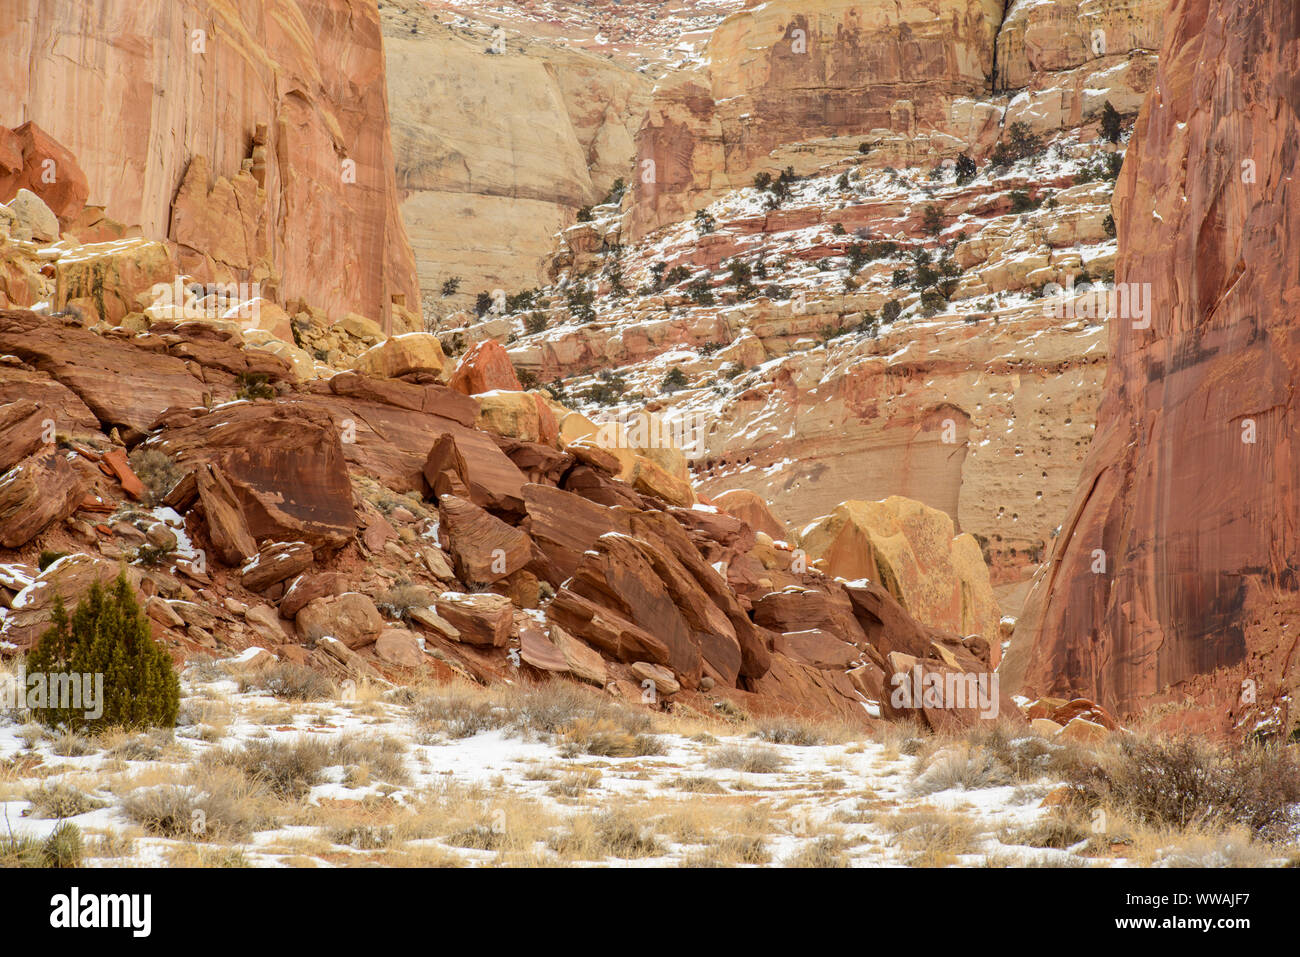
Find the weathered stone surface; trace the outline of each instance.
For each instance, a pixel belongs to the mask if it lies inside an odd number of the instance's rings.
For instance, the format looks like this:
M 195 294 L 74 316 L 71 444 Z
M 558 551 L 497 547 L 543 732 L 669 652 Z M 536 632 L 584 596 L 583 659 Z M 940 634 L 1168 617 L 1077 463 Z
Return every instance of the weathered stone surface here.
M 208 535 L 221 561 L 230 566 L 240 566 L 257 554 L 257 544 L 251 532 L 239 498 L 222 469 L 209 463 L 199 463 L 193 474 L 198 497 L 206 522 Z
M 17 548 L 32 540 L 52 523 L 67 517 L 77 508 L 85 492 L 87 484 L 83 474 L 70 464 L 68 452 L 57 450 L 31 456 L 17 463 L 0 477 L 0 547 Z
M 562 580 L 573 575 L 584 552 L 604 533 L 614 531 L 628 532 L 630 528 L 626 516 L 615 510 L 589 501 L 573 493 L 541 485 L 529 484 L 522 488 L 527 511 L 526 530 L 554 565 Z
M 1017 626 L 1003 673 L 1009 686 L 1026 692 L 1087 697 L 1120 714 L 1140 710 L 1167 689 L 1180 701 L 1189 696 L 1223 730 L 1234 724 L 1252 728 L 1279 703 L 1295 699 L 1298 663 L 1284 622 L 1294 621 L 1300 549 L 1292 530 L 1300 516 L 1296 491 L 1297 421 L 1295 382 L 1300 365 L 1295 304 L 1300 292 L 1290 252 L 1300 246 L 1300 187 L 1294 175 L 1300 128 L 1296 112 L 1295 51 L 1300 29 L 1294 6 L 1279 0 L 1177 0 L 1169 7 L 1155 88 L 1139 116 L 1114 199 L 1119 245 L 1116 281 L 1150 284 L 1149 327 L 1120 319 L 1110 323 L 1112 362 L 1094 439 L 1054 553 Z M 1247 677 L 1256 689 L 1253 704 L 1244 703 L 1240 688 Z
M 201 406 L 207 389 L 179 358 L 101 337 L 81 328 L 22 311 L 0 310 L 0 352 L 16 355 L 73 391 L 105 426 L 125 426 L 142 431 L 148 429 L 166 408 Z
M 519 625 L 520 658 L 523 662 L 539 670 L 554 673 L 567 673 L 570 669 L 565 655 L 551 641 L 542 627 L 532 622 Z
M 51 418 L 53 412 L 39 403 L 27 398 L 21 398 L 16 401 L 0 405 L 0 473 L 4 472 L 45 445 L 45 421 Z
M 563 656 L 570 674 L 577 679 L 604 688 L 609 680 L 609 673 L 607 665 L 599 653 L 583 642 L 575 638 L 558 625 L 552 622 L 549 628 L 549 636 L 551 641 Z
M 119 221 L 140 225 L 146 236 L 164 236 L 176 224 L 186 270 L 220 280 L 232 247 L 279 276 L 279 293 L 289 302 L 302 296 L 335 318 L 351 310 L 386 318 L 396 295 L 412 306 L 419 300 L 414 263 L 399 212 L 389 126 L 378 6 L 365 0 L 233 0 L 217 12 L 196 0 L 129 3 L 107 0 L 71 6 L 20 0 L 10 13 L 0 84 L 9 93 L 0 109 L 0 124 L 32 119 L 77 158 L 95 200 Z M 50 37 L 77 37 L 81 46 L 75 59 L 54 53 Z M 208 171 L 177 193 L 196 157 L 203 157 Z M 206 30 L 205 51 L 190 54 L 194 28 Z M 141 101 L 140 89 L 157 93 Z
M 267 542 L 260 548 L 256 557 L 241 568 L 241 584 L 251 591 L 262 591 L 277 583 L 285 581 L 300 574 L 311 566 L 314 560 L 313 550 L 303 542 Z
M 781 653 L 798 663 L 825 670 L 846 671 L 852 662 L 862 657 L 855 645 L 846 642 L 837 636 L 821 629 L 808 629 L 801 631 L 786 632 L 780 635 L 774 643 L 774 651 Z
M 328 415 L 298 403 L 258 403 L 229 404 L 206 413 L 172 418 L 154 441 L 158 448 L 183 463 L 206 462 L 219 465 L 235 491 L 253 537 L 258 540 L 301 541 L 314 548 L 336 549 L 352 538 L 358 525 L 340 432 Z
M 502 647 L 509 642 L 513 624 L 513 607 L 509 599 L 503 596 L 485 593 L 475 594 L 444 593 L 435 603 L 437 613 L 456 628 L 459 633 L 458 640 L 467 644 L 494 647 Z
M 441 524 L 458 578 L 467 585 L 488 585 L 504 579 L 528 564 L 532 554 L 531 542 L 525 533 L 508 525 L 467 500 L 445 494 L 438 503 Z
M 332 636 L 352 650 L 374 643 L 386 625 L 370 597 L 356 592 L 346 592 L 339 595 L 314 599 L 297 612 L 294 620 L 299 632 L 305 640 L 318 641 L 325 636 Z
M 474 346 L 463 355 L 448 382 L 449 387 L 466 395 L 475 395 L 495 390 L 518 392 L 522 389 L 509 356 L 503 346 L 494 339 L 487 339 Z
M 846 502 L 801 532 L 799 542 L 812 560 L 822 561 L 828 574 L 851 580 L 864 578 L 884 584 L 913 617 L 927 624 L 963 635 L 980 634 L 990 641 L 997 641 L 1000 616 L 978 543 L 969 534 L 955 535 L 952 520 L 945 514 L 920 503 L 893 496 L 881 502 Z
M 540 285 L 556 231 L 570 224 L 578 208 L 600 201 L 617 177 L 627 177 L 636 133 L 653 80 L 609 58 L 604 49 L 588 52 L 575 48 L 567 34 L 563 43 L 539 42 L 519 35 L 510 27 L 509 55 L 493 57 L 490 70 L 483 70 L 485 40 L 464 34 L 426 5 L 410 0 L 392 0 L 381 6 L 397 175 L 403 194 L 402 212 L 416 253 L 422 288 L 434 292 L 449 275 L 463 276 L 464 283 L 455 301 L 467 306 L 479 290 L 520 290 Z

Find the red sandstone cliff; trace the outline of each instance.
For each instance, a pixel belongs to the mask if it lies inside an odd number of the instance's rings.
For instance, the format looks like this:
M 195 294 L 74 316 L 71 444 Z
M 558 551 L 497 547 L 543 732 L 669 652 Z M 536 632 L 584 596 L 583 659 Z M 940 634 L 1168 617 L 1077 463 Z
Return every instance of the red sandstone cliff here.
M 1202 720 L 1247 727 L 1272 718 L 1283 730 L 1300 675 L 1294 614 L 1300 603 L 1300 498 L 1297 493 L 1300 355 L 1300 281 L 1294 251 L 1300 243 L 1300 185 L 1295 181 L 1300 143 L 1300 8 L 1291 0 L 1173 0 L 1156 82 L 1140 116 L 1114 202 L 1120 249 L 1116 281 L 1152 284 L 1152 319 L 1145 330 L 1127 319 L 1112 319 L 1110 368 L 1095 438 L 1051 563 L 1031 597 L 1003 676 L 1030 694 L 1080 693 L 1127 712 L 1156 702 L 1164 690 L 1193 697 Z
M 90 183 L 89 202 L 106 206 L 110 217 L 141 225 L 147 236 L 169 236 L 182 244 L 182 266 L 199 278 L 275 279 L 285 301 L 302 296 L 337 317 L 352 310 L 379 319 L 387 315 L 395 294 L 412 306 L 419 300 L 414 261 L 397 206 L 379 15 L 375 0 L 93 0 L 76 4 L 15 0 L 0 31 L 0 126 L 34 121 L 76 156 Z M 252 156 L 258 125 L 266 125 L 265 147 Z M 204 160 L 190 181 L 180 188 L 195 158 Z

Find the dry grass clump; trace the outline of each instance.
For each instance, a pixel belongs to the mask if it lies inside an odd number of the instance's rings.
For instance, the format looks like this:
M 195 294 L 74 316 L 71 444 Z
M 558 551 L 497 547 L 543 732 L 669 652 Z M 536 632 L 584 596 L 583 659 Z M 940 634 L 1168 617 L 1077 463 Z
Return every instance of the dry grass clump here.
M 710 844 L 701 850 L 689 853 L 682 860 L 681 867 L 703 867 L 708 868 L 742 866 L 762 866 L 771 862 L 772 856 L 763 838 L 756 835 L 728 835 L 716 843 Z
M 722 794 L 728 790 L 719 782 L 713 778 L 706 775 L 688 775 L 674 777 L 667 785 L 673 789 L 695 794 Z
M 184 470 L 169 456 L 156 448 L 138 447 L 129 457 L 129 464 L 145 488 L 144 504 L 151 506 L 158 505 L 184 474 Z
M 881 819 L 881 823 L 892 836 L 899 848 L 908 854 L 906 862 L 909 866 L 926 867 L 950 866 L 959 862 L 957 856 L 974 853 L 977 849 L 978 830 L 970 819 L 959 813 L 928 807 L 922 807 L 901 811 Z
M 956 788 L 971 790 L 1003 786 L 1011 782 L 1012 775 L 994 753 L 985 748 L 962 743 L 933 753 L 928 759 L 917 757 L 909 790 L 916 795 L 925 795 Z
M 333 742 L 329 759 L 330 765 L 341 765 L 345 770 L 345 783 L 352 787 L 363 786 L 375 780 L 401 786 L 409 781 L 410 775 L 405 759 L 407 747 L 403 741 L 391 735 L 348 734 Z
M 1020 827 L 1003 829 L 998 836 L 1001 843 L 1008 845 L 1018 845 L 1036 848 L 1046 848 L 1065 850 L 1081 843 L 1093 841 L 1097 836 L 1089 826 L 1089 822 L 1072 809 L 1058 808 L 1029 824 Z
M 185 750 L 176 742 L 173 732 L 169 729 L 157 729 L 140 733 L 119 732 L 102 735 L 99 740 L 108 748 L 108 758 L 126 761 L 158 761 L 183 755 Z
M 223 767 L 235 770 L 250 786 L 260 789 L 281 800 L 299 800 L 321 781 L 323 769 L 333 764 L 334 750 L 328 742 L 318 737 L 304 736 L 288 740 L 261 739 L 248 741 L 239 748 L 210 751 L 204 755 L 201 763 L 214 767 Z
M 129 818 L 153 835 L 175 839 L 205 841 L 232 842 L 247 840 L 254 832 L 270 823 L 265 801 L 242 774 L 228 768 L 200 766 L 192 771 L 189 784 L 137 788 L 126 796 L 122 806 Z
M 564 772 L 558 781 L 553 782 L 547 790 L 552 797 L 578 798 L 588 790 L 599 786 L 602 776 L 601 772 L 597 769 L 591 768 L 579 768 Z
M 843 839 L 835 835 L 823 835 L 806 843 L 795 853 L 785 860 L 784 866 L 792 868 L 815 868 L 819 869 L 836 868 L 849 868 L 851 864 L 846 852 L 847 846 Z
M 706 761 L 710 767 L 728 769 L 751 773 L 774 773 L 780 771 L 785 765 L 785 759 L 778 751 L 771 747 L 736 745 L 723 745 L 710 752 Z
M 638 859 L 660 856 L 666 850 L 650 825 L 638 820 L 627 809 L 619 808 L 592 815 L 580 815 L 570 821 L 568 827 L 558 834 L 551 835 L 547 842 L 549 848 L 562 858 L 598 861 L 613 857 L 624 859 Z
M 1248 745 L 1224 750 L 1200 739 L 1150 740 L 1127 736 L 1114 748 L 1100 753 L 1095 761 L 1073 769 L 1067 778 L 1087 808 L 1106 807 L 1148 827 L 1216 831 L 1240 825 L 1262 841 L 1285 841 L 1298 834 L 1295 807 L 1300 801 L 1300 763 L 1286 748 L 1274 745 Z
M 666 748 L 657 736 L 641 733 L 634 733 L 606 718 L 596 719 L 582 716 L 559 732 L 563 744 L 561 752 L 570 757 L 583 753 L 596 756 L 613 757 L 653 756 L 665 754 Z
M 30 816 L 43 819 L 60 819 L 78 816 L 107 806 L 107 802 L 91 795 L 74 786 L 59 782 L 48 782 L 28 791 L 24 797 L 31 805 Z
M 336 687 L 326 676 L 308 667 L 288 661 L 278 661 L 264 668 L 240 678 L 240 691 L 244 693 L 255 690 L 267 691 L 279 699 L 295 701 L 313 701 L 330 699 L 336 696 Z

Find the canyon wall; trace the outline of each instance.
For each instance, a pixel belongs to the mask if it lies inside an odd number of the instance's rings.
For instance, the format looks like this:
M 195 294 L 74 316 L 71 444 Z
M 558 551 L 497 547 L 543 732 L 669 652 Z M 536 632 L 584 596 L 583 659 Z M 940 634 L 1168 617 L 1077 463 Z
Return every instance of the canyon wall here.
M 1300 189 L 1295 180 L 1300 144 L 1300 8 L 1288 0 L 1175 0 L 1168 13 L 1156 84 L 1142 111 L 1115 198 L 1120 250 L 1116 281 L 1151 284 L 1153 309 L 1149 329 L 1121 319 L 1112 322 L 1109 373 L 1094 441 L 1052 560 L 1031 596 L 1004 669 L 1004 680 L 1028 693 L 1079 693 L 1126 712 L 1150 705 L 1167 690 L 1174 701 L 1193 700 L 1204 722 L 1285 727 L 1297 684 L 1296 635 L 1287 627 L 1300 604 L 1296 380 L 1300 373 L 1300 282 L 1292 252 L 1300 242 Z
M 452 276 L 461 277 L 460 305 L 484 290 L 516 291 L 541 285 L 557 231 L 572 224 L 579 208 L 601 202 L 617 179 L 628 177 L 635 148 L 633 139 L 648 98 L 651 81 L 630 69 L 584 51 L 510 36 L 497 42 L 486 29 L 453 28 L 412 0 L 384 4 L 383 17 L 398 185 L 402 196 L 402 213 L 412 238 L 422 286 L 431 297 Z
M 140 225 L 147 236 L 177 239 L 181 265 L 197 278 L 268 281 L 284 302 L 304 297 L 337 318 L 350 311 L 385 319 L 394 301 L 413 304 L 418 298 L 414 261 L 397 205 L 378 9 L 375 0 L 94 0 L 76 4 L 14 0 L 0 29 L 1 124 L 12 127 L 33 120 L 73 153 L 88 178 L 91 202 L 124 223 Z M 172 212 L 179 189 L 184 212 Z

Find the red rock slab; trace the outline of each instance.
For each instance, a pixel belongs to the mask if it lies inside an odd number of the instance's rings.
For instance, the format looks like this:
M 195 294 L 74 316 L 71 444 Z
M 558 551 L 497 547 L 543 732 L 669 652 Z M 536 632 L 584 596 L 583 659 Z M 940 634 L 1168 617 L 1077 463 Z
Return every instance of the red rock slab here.
M 465 353 L 448 382 L 449 387 L 466 395 L 474 395 L 494 390 L 523 391 L 509 356 L 503 346 L 494 339 L 485 339 L 472 347 Z
M 0 477 L 0 547 L 18 548 L 32 540 L 50 525 L 71 515 L 79 507 L 88 484 L 82 473 L 69 463 L 69 453 L 59 450 L 34 455 L 20 461 Z
M 69 325 L 25 311 L 0 309 L 0 353 L 13 354 L 55 379 L 77 395 L 104 427 L 118 425 L 145 432 L 165 409 L 175 406 L 190 407 L 202 405 L 207 389 L 202 381 L 193 375 L 183 360 L 95 334 L 76 325 Z
M 39 403 L 27 398 L 21 398 L 16 401 L 0 405 L 0 473 L 4 472 L 45 445 L 46 429 L 44 423 L 52 417 L 50 411 Z
M 241 584 L 250 591 L 261 592 L 273 585 L 297 576 L 313 564 L 314 556 L 312 549 L 303 542 L 270 542 L 261 547 L 256 557 L 241 569 Z
M 716 507 L 742 521 L 755 531 L 764 532 L 775 540 L 788 541 L 790 537 L 789 532 L 785 525 L 773 515 L 766 502 L 756 493 L 746 489 L 727 490 L 713 497 L 712 502 Z
M 0 128 L 0 203 L 6 203 L 14 198 L 20 189 L 27 189 L 39 196 L 61 222 L 66 223 L 81 211 L 89 194 L 89 185 L 85 174 L 70 151 L 30 120 L 10 131 Z M 54 176 L 45 175 L 52 171 Z
M 786 656 L 798 663 L 825 670 L 845 671 L 855 660 L 862 658 L 862 653 L 853 645 L 845 642 L 837 636 L 820 629 L 782 633 L 775 642 L 773 650 Z
M 552 643 L 542 628 L 534 624 L 529 623 L 519 626 L 520 657 L 527 664 L 539 670 L 554 673 L 568 673 L 570 669 L 564 653 Z
M 440 532 L 444 534 L 458 579 L 468 585 L 488 585 L 506 578 L 525 567 L 532 560 L 532 544 L 527 534 L 507 524 L 471 502 L 453 495 L 444 495 L 439 502 Z
M 853 613 L 852 606 L 842 588 L 833 581 L 816 586 L 791 588 L 766 594 L 753 602 L 753 617 L 755 622 L 774 631 L 783 632 L 820 628 L 839 636 L 843 640 L 853 643 L 865 642 L 866 638 Z
M 239 566 L 257 554 L 257 544 L 250 530 L 240 501 L 222 469 L 209 463 L 200 463 L 193 474 L 198 499 L 205 519 L 208 535 L 219 559 L 229 566 Z
M 819 669 L 795 661 L 781 654 L 772 654 L 769 670 L 760 678 L 746 680 L 745 687 L 764 701 L 782 712 L 816 718 L 835 718 L 861 727 L 869 724 L 870 718 L 853 684 L 844 673 Z
M 459 641 L 466 644 L 499 648 L 507 645 L 514 629 L 513 607 L 509 599 L 498 595 L 485 593 L 473 594 L 445 593 L 434 602 L 437 613 L 460 632 Z
M 630 532 L 627 516 L 618 510 L 600 505 L 573 493 L 543 485 L 529 484 L 522 487 L 527 514 L 525 527 L 537 545 L 553 563 L 561 581 L 572 576 L 576 570 L 584 552 L 603 534 L 611 531 Z
M 852 610 L 868 641 L 883 657 L 894 651 L 898 651 L 923 658 L 929 654 L 931 642 L 944 635 L 916 621 L 888 590 L 873 582 L 846 584 L 843 589 L 850 601 Z
M 340 431 L 326 413 L 299 403 L 258 401 L 223 405 L 186 423 L 163 429 L 154 441 L 159 449 L 184 463 L 204 461 L 220 466 L 235 491 L 253 538 L 258 540 L 301 541 L 315 549 L 335 550 L 351 540 L 358 526 Z
M 82 400 L 72 391 L 45 373 L 13 365 L 0 364 L 0 403 L 11 403 L 21 399 L 36 401 L 49 410 L 57 431 L 75 437 L 100 432 L 100 422 Z
M 133 471 L 128 462 L 126 449 L 116 447 L 103 454 L 101 459 L 121 485 L 124 492 L 134 500 L 139 501 L 143 500 L 145 490 L 143 484 Z
M 314 574 L 308 573 L 300 574 L 289 583 L 279 603 L 280 614 L 287 619 L 293 619 L 304 606 L 316 599 L 340 594 L 347 589 L 343 576 L 336 572 L 323 572 Z

